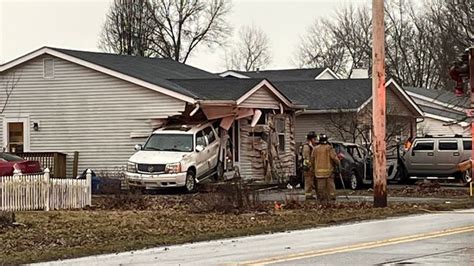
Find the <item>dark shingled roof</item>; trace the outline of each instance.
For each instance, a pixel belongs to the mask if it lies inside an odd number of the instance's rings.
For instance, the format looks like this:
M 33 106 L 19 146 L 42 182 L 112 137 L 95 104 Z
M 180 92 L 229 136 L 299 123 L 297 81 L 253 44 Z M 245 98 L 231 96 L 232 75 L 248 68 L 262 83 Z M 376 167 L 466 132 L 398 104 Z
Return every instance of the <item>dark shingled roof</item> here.
M 206 100 L 236 100 L 238 99 L 263 80 L 264 79 L 232 79 L 218 78 L 214 79 L 195 79 L 173 80 L 169 80 L 185 88 L 201 99 Z
M 436 100 L 453 106 L 464 107 L 468 107 L 469 105 L 469 101 L 468 97 L 458 97 L 453 93 L 455 92 L 444 90 L 439 90 L 429 89 L 417 87 L 403 87 L 406 91 L 410 92 Z
M 218 76 L 200 69 L 168 59 L 140 57 L 141 56 L 131 56 L 106 53 L 91 52 L 54 48 L 49 48 L 57 51 L 92 63 L 142 80 L 174 91 L 190 97 L 197 97 L 194 94 L 182 87 L 168 80 L 169 79 L 195 79 L 218 78 Z
M 272 81 L 297 80 L 313 80 L 326 69 L 324 68 L 308 68 L 306 69 L 293 69 L 273 70 L 269 70 L 251 71 L 247 72 L 243 71 L 232 71 L 252 78 L 264 78 L 268 79 Z
M 371 79 L 338 79 L 334 80 L 318 80 L 296 81 L 277 81 L 272 83 L 294 103 L 307 105 L 309 110 L 329 110 L 350 109 L 354 109 L 358 108 L 370 98 L 372 93 L 371 85 L 372 87 Z
M 423 112 L 431 114 L 448 118 L 452 119 L 456 121 L 460 121 L 464 119 L 466 116 L 466 114 L 461 112 L 455 111 L 456 110 L 449 111 L 441 109 L 431 107 L 423 105 L 419 105 Z

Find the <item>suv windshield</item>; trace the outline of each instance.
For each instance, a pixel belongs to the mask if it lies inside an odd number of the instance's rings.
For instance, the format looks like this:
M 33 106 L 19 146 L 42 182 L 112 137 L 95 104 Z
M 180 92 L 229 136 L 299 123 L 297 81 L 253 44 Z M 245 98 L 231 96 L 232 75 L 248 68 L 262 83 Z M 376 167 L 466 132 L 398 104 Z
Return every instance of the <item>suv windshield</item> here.
M 193 135 L 189 134 L 153 134 L 148 140 L 144 146 L 143 150 L 152 151 L 166 151 L 187 152 L 191 152 L 193 149 Z

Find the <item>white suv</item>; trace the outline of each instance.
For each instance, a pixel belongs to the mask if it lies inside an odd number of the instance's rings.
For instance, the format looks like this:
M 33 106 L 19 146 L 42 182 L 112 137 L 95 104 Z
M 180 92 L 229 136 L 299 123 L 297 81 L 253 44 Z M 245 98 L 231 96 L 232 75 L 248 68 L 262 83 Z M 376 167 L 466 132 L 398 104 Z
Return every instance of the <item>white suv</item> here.
M 137 152 L 129 159 L 127 167 L 126 178 L 130 187 L 137 187 L 149 189 L 168 187 L 183 187 L 189 192 L 194 192 L 199 182 L 210 177 L 217 174 L 219 166 L 218 159 L 220 140 L 217 132 L 210 122 L 205 124 L 193 125 L 189 126 L 185 125 L 169 126 L 154 131 L 147 140 L 144 145 L 136 145 Z

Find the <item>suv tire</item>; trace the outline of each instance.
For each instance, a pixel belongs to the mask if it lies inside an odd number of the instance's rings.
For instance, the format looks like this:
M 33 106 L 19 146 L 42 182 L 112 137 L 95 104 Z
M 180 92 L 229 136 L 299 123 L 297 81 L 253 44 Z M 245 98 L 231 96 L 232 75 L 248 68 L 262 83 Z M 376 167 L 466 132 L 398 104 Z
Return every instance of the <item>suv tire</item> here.
M 468 183 L 472 182 L 472 175 L 470 170 L 467 170 L 463 172 L 459 172 L 455 175 L 465 184 L 470 184 Z
M 353 190 L 356 190 L 361 188 L 362 182 L 360 179 L 357 175 L 355 171 L 352 171 L 351 174 L 349 181 L 350 188 Z
M 187 193 L 193 193 L 197 191 L 197 185 L 195 177 L 195 173 L 192 171 L 188 171 L 186 176 L 185 183 L 185 187 L 184 187 Z
M 216 181 L 216 182 L 223 179 L 224 173 L 224 167 L 222 162 L 218 162 L 216 168 L 216 174 L 214 176 L 214 181 Z

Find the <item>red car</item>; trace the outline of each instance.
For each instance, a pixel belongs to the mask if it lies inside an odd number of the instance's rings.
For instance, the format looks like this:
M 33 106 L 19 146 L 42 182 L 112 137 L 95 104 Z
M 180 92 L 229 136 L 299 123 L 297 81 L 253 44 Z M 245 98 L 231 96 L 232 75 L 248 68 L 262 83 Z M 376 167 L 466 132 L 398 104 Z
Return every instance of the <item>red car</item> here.
M 0 152 L 0 176 L 12 176 L 15 168 L 21 171 L 22 174 L 26 174 L 41 173 L 42 171 L 40 163 L 38 161 L 34 161 L 26 160 L 18 156 L 4 152 Z

